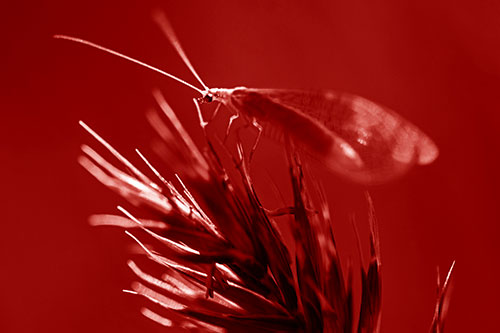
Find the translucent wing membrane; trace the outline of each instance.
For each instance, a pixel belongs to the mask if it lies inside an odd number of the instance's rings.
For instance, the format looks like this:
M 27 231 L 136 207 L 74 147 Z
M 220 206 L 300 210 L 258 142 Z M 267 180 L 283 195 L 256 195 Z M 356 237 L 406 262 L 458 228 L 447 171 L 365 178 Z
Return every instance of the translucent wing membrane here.
M 270 133 L 275 139 L 280 137 L 279 132 L 286 132 L 307 147 L 303 149 L 338 173 L 357 182 L 372 184 L 386 181 L 405 173 L 413 164 L 429 164 L 438 157 L 438 149 L 431 139 L 415 126 L 391 110 L 359 96 L 330 91 L 314 92 L 291 90 L 265 89 L 246 89 L 245 93 L 267 101 L 274 106 L 266 108 L 266 114 L 261 117 L 274 129 L 265 129 L 264 134 Z M 319 140 L 321 133 L 329 137 L 328 140 Z M 321 145 L 332 145 L 329 150 Z

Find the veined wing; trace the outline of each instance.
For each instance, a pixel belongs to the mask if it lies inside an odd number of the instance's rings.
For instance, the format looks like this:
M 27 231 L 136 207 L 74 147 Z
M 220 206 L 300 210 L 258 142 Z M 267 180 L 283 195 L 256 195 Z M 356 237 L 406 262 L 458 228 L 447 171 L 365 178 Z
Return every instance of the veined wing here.
M 275 103 L 284 106 L 311 118 L 328 129 L 348 143 L 356 152 L 363 162 L 363 167 L 358 170 L 346 170 L 344 175 L 360 183 L 380 183 L 403 174 L 415 163 L 423 165 L 433 162 L 439 154 L 438 149 L 431 139 L 414 125 L 393 111 L 359 96 L 331 91 L 313 92 L 290 90 L 268 89 L 249 89 L 266 97 Z M 286 123 L 282 126 L 286 131 Z M 320 156 L 321 161 L 326 159 Z

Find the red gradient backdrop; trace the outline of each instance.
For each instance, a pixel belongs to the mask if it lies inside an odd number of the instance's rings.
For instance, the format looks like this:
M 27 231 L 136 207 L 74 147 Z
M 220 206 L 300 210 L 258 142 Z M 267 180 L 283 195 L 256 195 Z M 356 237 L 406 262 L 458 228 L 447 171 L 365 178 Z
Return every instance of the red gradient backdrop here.
M 150 90 L 159 86 L 190 131 L 200 138 L 190 90 L 144 69 L 89 48 L 50 38 L 55 33 L 69 34 L 102 43 L 194 81 L 149 17 L 152 8 L 162 8 L 169 16 L 189 56 L 207 83 L 217 87 L 249 86 L 312 89 L 329 88 L 353 92 L 393 108 L 427 132 L 438 144 L 442 154 L 432 166 L 416 168 L 402 179 L 371 190 L 380 224 L 383 266 L 383 332 L 426 332 L 430 323 L 434 306 L 436 266 L 447 269 L 453 260 L 457 260 L 452 298 L 447 325 L 448 332 L 494 332 L 497 328 L 499 289 L 498 141 L 500 57 L 500 5 L 494 2 L 418 1 L 411 5 L 396 1 L 249 1 L 19 1 L 4 8 L 1 83 L 1 136 L 2 204 L 0 332 L 161 332 L 161 328 L 141 317 L 138 311 L 139 299 L 120 293 L 133 278 L 126 267 L 128 238 L 116 229 L 92 229 L 85 220 L 92 213 L 113 212 L 120 199 L 89 176 L 76 162 L 80 143 L 95 143 L 76 123 L 83 119 L 130 157 L 135 147 L 147 147 L 153 134 L 146 123 L 143 112 L 154 105 Z M 319 170 L 338 220 L 337 228 L 347 256 L 354 256 L 347 245 L 354 241 L 346 216 L 363 206 L 362 190 Z M 276 171 L 272 156 L 276 146 L 263 144 L 256 156 L 256 178 Z M 267 192 L 261 184 L 258 191 Z

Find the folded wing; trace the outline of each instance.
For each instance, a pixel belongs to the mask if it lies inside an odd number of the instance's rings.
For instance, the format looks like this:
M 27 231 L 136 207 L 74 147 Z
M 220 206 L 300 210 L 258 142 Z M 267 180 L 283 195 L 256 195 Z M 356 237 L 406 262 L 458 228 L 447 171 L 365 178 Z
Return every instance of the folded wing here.
M 255 92 L 264 96 L 275 103 L 300 113 L 316 122 L 320 126 L 328 129 L 334 135 L 342 139 L 338 143 L 347 143 L 350 147 L 335 147 L 336 154 L 318 156 L 314 157 L 344 176 L 356 182 L 367 184 L 381 183 L 397 177 L 404 173 L 414 164 L 424 165 L 433 162 L 439 154 L 437 147 L 431 139 L 414 125 L 393 111 L 380 105 L 359 96 L 331 91 L 314 92 L 287 90 L 265 89 L 255 89 Z M 336 160 L 340 151 L 350 152 L 351 147 L 362 160 L 362 166 L 339 169 Z M 300 141 L 300 133 L 295 133 L 295 137 Z M 283 127 L 286 132 L 286 119 Z

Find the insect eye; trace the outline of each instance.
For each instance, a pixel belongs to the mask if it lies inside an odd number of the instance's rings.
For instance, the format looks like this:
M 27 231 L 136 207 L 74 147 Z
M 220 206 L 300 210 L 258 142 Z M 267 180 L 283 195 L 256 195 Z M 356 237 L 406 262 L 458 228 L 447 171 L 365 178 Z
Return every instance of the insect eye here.
M 205 103 L 209 103 L 213 101 L 214 99 L 214 95 L 209 93 L 207 93 L 207 94 L 201 97 L 197 98 L 198 103 L 202 104 Z
M 206 94 L 203 98 L 204 102 L 209 103 L 213 101 L 213 95 L 211 94 Z

